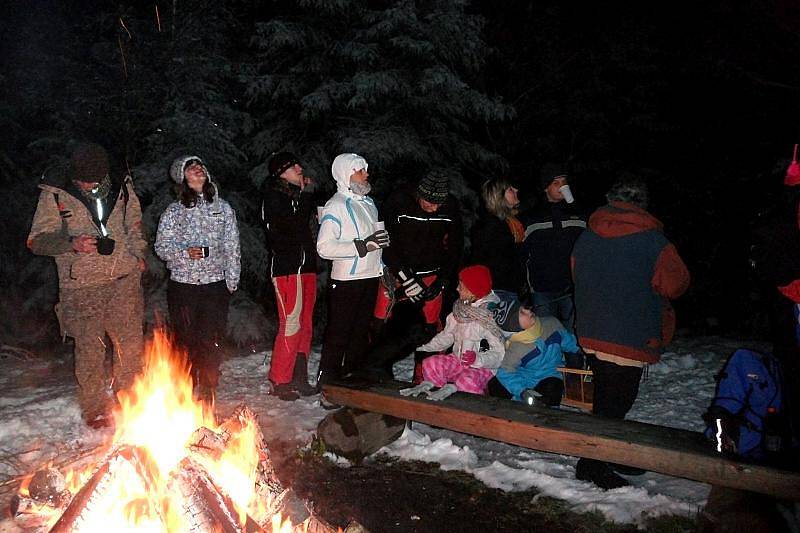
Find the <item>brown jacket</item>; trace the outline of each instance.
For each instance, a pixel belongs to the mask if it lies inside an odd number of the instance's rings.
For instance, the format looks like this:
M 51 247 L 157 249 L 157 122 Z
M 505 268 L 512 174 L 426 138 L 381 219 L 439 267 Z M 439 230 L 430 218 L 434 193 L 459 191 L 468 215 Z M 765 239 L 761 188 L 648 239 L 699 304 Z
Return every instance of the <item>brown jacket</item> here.
M 34 254 L 53 256 L 56 262 L 60 289 L 72 289 L 108 283 L 138 270 L 139 259 L 144 259 L 148 245 L 142 236 L 140 203 L 133 189 L 131 178 L 126 175 L 121 186 L 128 190 L 127 199 L 122 188 L 106 224 L 109 236 L 116 241 L 112 255 L 101 255 L 97 253 L 81 254 L 73 252 L 71 238 L 84 234 L 100 236 L 100 232 L 92 219 L 91 214 L 83 202 L 61 187 L 46 183 L 40 184 L 41 192 L 27 242 L 28 247 Z

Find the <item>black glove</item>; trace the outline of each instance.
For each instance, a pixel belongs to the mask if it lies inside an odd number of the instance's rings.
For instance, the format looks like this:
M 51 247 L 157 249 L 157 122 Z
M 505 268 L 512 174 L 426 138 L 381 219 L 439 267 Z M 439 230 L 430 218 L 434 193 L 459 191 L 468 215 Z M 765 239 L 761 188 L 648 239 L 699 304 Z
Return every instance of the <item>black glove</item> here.
M 446 290 L 448 284 L 446 280 L 441 277 L 437 277 L 436 280 L 423 291 L 422 298 L 427 301 L 436 298 L 438 295 Z
M 423 282 L 417 278 L 413 272 L 407 269 L 401 269 L 398 274 L 399 279 L 404 293 L 411 302 L 417 302 L 423 300 L 422 296 L 426 288 Z
M 365 257 L 369 252 L 377 250 L 381 248 L 385 248 L 389 246 L 389 236 L 387 230 L 378 230 L 363 240 L 355 238 L 354 243 L 359 256 L 360 257 Z

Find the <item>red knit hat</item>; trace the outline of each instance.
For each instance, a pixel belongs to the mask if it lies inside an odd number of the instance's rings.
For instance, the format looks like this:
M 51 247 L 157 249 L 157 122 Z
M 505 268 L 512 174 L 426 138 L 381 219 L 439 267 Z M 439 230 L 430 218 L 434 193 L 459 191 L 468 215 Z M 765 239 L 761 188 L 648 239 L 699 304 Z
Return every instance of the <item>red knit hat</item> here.
M 464 268 L 459 273 L 458 277 L 462 284 L 474 295 L 478 298 L 482 298 L 488 294 L 492 289 L 492 279 L 490 271 L 486 266 L 480 265 L 473 265 Z

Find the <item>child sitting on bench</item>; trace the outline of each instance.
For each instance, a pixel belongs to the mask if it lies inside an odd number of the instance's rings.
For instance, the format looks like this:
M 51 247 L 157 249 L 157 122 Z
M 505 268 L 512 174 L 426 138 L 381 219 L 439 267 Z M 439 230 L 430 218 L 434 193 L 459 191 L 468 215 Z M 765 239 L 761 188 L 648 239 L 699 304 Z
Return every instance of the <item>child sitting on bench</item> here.
M 493 377 L 503 358 L 504 350 L 502 333 L 488 308 L 489 303 L 496 302 L 497 298 L 491 290 L 492 284 L 490 271 L 484 265 L 473 265 L 465 268 L 459 272 L 458 299 L 455 303 L 452 312 L 447 316 L 445 328 L 429 342 L 419 347 L 417 351 L 434 352 L 439 354 L 428 357 L 422 361 L 422 371 L 423 381 L 417 386 L 400 390 L 400 394 L 406 396 L 425 393 L 430 400 L 443 400 L 457 391 L 481 394 L 485 392 L 487 382 Z M 452 346 L 452 353 L 439 353 Z M 439 391 L 431 391 L 436 387 L 440 387 Z
M 488 395 L 521 401 L 524 393 L 529 400 L 535 398 L 546 406 L 556 406 L 560 404 L 564 388 L 563 379 L 558 367 L 564 366 L 564 352 L 574 353 L 578 351 L 577 341 L 574 335 L 565 329 L 557 318 L 549 316 L 539 317 L 534 313 L 532 299 L 528 298 L 513 303 L 503 329 L 513 333 L 506 343 L 505 355 L 502 363 L 495 376 L 487 383 Z

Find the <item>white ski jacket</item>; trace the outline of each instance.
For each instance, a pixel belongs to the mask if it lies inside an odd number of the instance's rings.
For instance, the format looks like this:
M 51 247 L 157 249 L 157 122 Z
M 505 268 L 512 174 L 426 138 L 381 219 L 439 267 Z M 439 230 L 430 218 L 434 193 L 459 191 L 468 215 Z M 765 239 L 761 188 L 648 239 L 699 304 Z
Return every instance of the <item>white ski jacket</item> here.
M 351 191 L 349 185 L 350 176 L 356 171 L 367 168 L 367 162 L 356 154 L 340 154 L 334 161 L 332 167 L 332 175 L 337 184 L 337 191 L 324 206 L 320 220 L 320 227 L 317 240 L 317 251 L 321 258 L 333 260 L 331 279 L 343 281 L 380 277 L 383 272 L 382 249 L 369 252 L 365 257 L 359 257 L 354 243 L 354 239 L 364 239 L 375 232 L 378 219 L 378 212 L 373 200 L 369 196 L 359 195 Z

